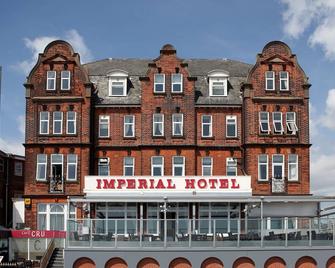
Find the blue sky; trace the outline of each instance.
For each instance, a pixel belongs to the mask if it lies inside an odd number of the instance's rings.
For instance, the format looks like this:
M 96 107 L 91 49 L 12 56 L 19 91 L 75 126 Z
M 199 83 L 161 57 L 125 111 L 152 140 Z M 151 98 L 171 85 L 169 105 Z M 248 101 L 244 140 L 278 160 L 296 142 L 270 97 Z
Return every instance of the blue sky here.
M 84 62 L 106 58 L 156 58 L 163 44 L 171 43 L 176 47 L 178 55 L 182 58 L 229 58 L 255 64 L 255 57 L 270 40 L 281 40 L 287 43 L 298 57 L 299 61 L 312 82 L 311 97 L 312 174 L 312 187 L 314 192 L 334 194 L 335 186 L 335 148 L 329 144 L 335 144 L 335 30 L 335 0 L 260 0 L 256 1 L 240 0 L 231 1 L 213 0 L 202 1 L 198 0 L 178 0 L 162 1 L 158 0 L 88 1 L 40 1 L 11 0 L 2 2 L 0 10 L 0 33 L 2 37 L 0 44 L 0 64 L 3 68 L 2 91 L 2 99 L 0 115 L 0 149 L 16 153 L 23 153 L 25 102 L 23 84 L 28 71 L 36 61 L 37 52 L 42 52 L 46 44 L 56 38 L 68 40 L 80 54 Z

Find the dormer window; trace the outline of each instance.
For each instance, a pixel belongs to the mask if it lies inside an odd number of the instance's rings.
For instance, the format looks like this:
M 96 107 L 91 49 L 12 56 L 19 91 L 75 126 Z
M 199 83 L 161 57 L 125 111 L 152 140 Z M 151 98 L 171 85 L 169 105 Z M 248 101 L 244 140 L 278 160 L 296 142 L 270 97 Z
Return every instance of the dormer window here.
M 113 97 L 126 96 L 127 94 L 127 83 L 128 73 L 123 71 L 114 71 L 108 74 L 109 78 L 109 96 Z
M 47 74 L 47 82 L 46 89 L 49 90 L 55 90 L 56 88 L 56 71 L 48 71 Z
M 165 76 L 166 75 L 158 73 L 160 74 L 155 74 L 154 77 L 154 92 L 157 93 L 164 93 L 165 91 Z
M 227 90 L 228 73 L 224 71 L 212 71 L 208 74 L 209 80 L 209 95 L 212 96 L 227 96 L 228 91 Z

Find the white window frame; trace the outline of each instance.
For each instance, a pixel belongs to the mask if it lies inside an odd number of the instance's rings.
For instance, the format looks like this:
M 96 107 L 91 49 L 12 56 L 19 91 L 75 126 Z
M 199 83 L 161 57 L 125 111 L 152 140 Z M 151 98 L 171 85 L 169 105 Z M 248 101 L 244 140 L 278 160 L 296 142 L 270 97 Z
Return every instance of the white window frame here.
M 156 137 L 163 137 L 164 135 L 164 114 L 159 113 L 155 113 L 154 115 L 153 113 L 153 136 Z M 155 134 L 155 125 L 157 124 L 161 124 L 162 126 L 162 131 L 161 135 L 159 135 Z M 157 116 L 161 116 L 162 119 L 161 122 L 155 122 L 155 117 Z
M 175 136 L 183 136 L 183 114 L 181 113 L 176 113 L 172 115 L 172 135 Z M 179 124 L 180 126 L 181 132 L 180 134 L 176 134 L 175 131 L 176 127 L 174 126 Z M 175 120 L 176 116 L 180 116 L 181 117 L 181 121 L 179 122 L 175 122 Z
M 202 176 L 212 176 L 213 172 L 213 158 L 211 157 L 202 157 L 201 160 L 202 172 Z M 204 168 L 206 167 L 210 167 L 210 175 L 204 175 Z M 205 166 L 204 161 L 206 159 L 210 159 L 210 165 L 208 165 L 206 164 Z
M 127 79 L 125 78 L 110 78 L 109 81 L 109 96 L 112 97 L 119 97 L 126 96 L 127 94 Z M 113 84 L 115 83 L 122 84 L 122 88 L 123 88 L 122 94 L 113 94 Z M 121 87 L 120 84 L 119 87 Z
M 227 115 L 226 118 L 226 137 L 229 138 L 236 138 L 237 136 L 237 116 L 235 115 Z M 228 125 L 233 125 L 235 128 L 235 132 L 233 136 L 229 136 L 228 133 Z M 234 120 L 234 122 L 229 122 L 230 120 Z
M 125 115 L 124 118 L 124 137 L 135 137 L 135 116 L 133 115 Z M 129 125 L 132 129 L 132 135 L 126 135 L 126 126 L 128 126 Z M 131 123 L 127 123 L 126 120 L 126 118 L 131 118 L 132 120 L 132 122 Z
M 67 157 L 67 167 L 66 180 L 71 181 L 75 181 L 77 180 L 77 176 L 78 160 L 78 155 L 76 154 L 68 154 Z M 70 179 L 69 178 L 69 167 L 70 165 L 74 165 L 75 167 L 75 177 Z M 75 156 L 75 162 L 69 162 L 70 155 L 71 156 Z
M 63 134 L 63 112 L 59 111 L 54 111 L 53 114 L 53 134 L 59 135 Z M 60 123 L 60 132 L 55 132 L 55 126 L 57 122 Z M 61 115 L 60 119 L 55 119 L 56 114 L 60 114 Z
M 123 175 L 126 176 L 134 176 L 135 166 L 135 159 L 136 158 L 132 157 L 126 156 L 128 157 L 124 157 L 123 162 Z M 126 175 L 126 167 L 131 167 L 132 169 L 132 174 L 130 175 Z M 132 164 L 130 165 L 131 164 L 126 164 L 126 159 L 128 158 L 132 160 Z
M 282 180 L 284 179 L 285 173 L 285 156 L 282 154 L 275 154 L 273 155 L 272 156 L 272 178 L 274 178 L 274 167 L 277 166 L 281 166 L 282 168 Z M 283 161 L 281 162 L 283 163 L 274 163 L 274 160 L 273 160 L 275 156 L 282 156 Z
M 265 89 L 268 91 L 275 91 L 275 72 L 273 71 L 266 71 L 265 74 Z M 269 89 L 268 86 L 268 81 L 271 80 L 273 81 L 273 89 Z M 272 73 L 272 78 L 268 78 L 267 75 L 268 73 Z
M 174 93 L 182 93 L 183 91 L 183 75 L 180 73 L 174 73 L 176 74 L 172 74 L 171 77 L 171 92 Z M 180 82 L 173 82 L 175 76 L 180 76 L 180 80 L 181 78 Z M 174 85 L 180 85 L 180 91 L 178 91 L 174 90 Z
M 258 181 L 268 181 L 269 177 L 269 169 L 268 171 L 269 163 L 269 158 L 267 154 L 262 154 L 258 155 Z M 266 179 L 261 179 L 261 167 L 262 165 L 266 165 Z M 262 162 L 261 164 L 260 159 L 261 156 L 266 156 L 266 163 Z
M 109 176 L 110 174 L 110 159 L 107 157 L 100 157 L 102 158 L 98 158 L 98 176 Z M 99 167 L 101 166 L 107 166 L 108 168 L 108 174 L 106 175 L 101 175 L 99 171 L 100 171 Z
M 213 120 L 212 115 L 201 115 L 202 132 L 201 134 L 203 135 L 201 136 L 205 138 L 209 137 L 212 137 L 213 133 L 212 132 L 212 126 Z M 208 135 L 204 135 L 204 125 L 209 125 L 209 133 Z M 204 119 L 205 117 L 209 117 L 210 118 L 210 122 L 208 123 L 204 123 Z
M 237 159 L 235 158 L 226 158 L 226 175 L 229 176 L 237 176 Z M 234 168 L 235 172 L 235 175 L 228 175 L 228 170 L 229 166 L 230 168 Z
M 49 134 L 49 127 L 50 113 L 47 111 L 41 111 L 40 114 L 40 119 L 39 130 L 39 134 Z M 42 132 L 42 123 L 45 123 L 46 121 L 47 127 L 47 132 L 43 133 L 45 132 Z M 47 120 L 43 119 L 42 118 L 42 114 L 45 113 L 46 113 L 48 117 L 48 119 Z
M 67 204 L 59 203 L 41 203 L 37 204 L 37 228 L 39 229 L 41 228 L 39 224 L 39 215 L 45 215 L 45 230 L 50 230 L 51 226 L 51 215 L 63 215 L 64 219 L 64 224 L 63 222 L 64 230 L 60 230 L 62 231 L 67 231 L 67 223 L 69 218 L 73 220 L 74 219 L 76 218 L 76 210 L 75 208 L 73 212 L 70 207 L 69 209 Z M 62 212 L 51 212 L 51 210 L 53 206 L 60 206 L 64 209 L 63 210 Z M 41 205 L 45 205 L 45 211 L 41 211 L 39 210 L 40 206 Z M 70 210 L 69 212 L 67 211 Z
M 298 181 L 299 179 L 299 158 L 298 154 L 289 154 L 288 157 L 288 180 L 291 181 Z M 296 166 L 296 178 L 291 178 L 290 171 L 290 169 L 294 166 Z M 290 163 L 290 158 L 291 156 L 295 156 L 296 160 L 294 163 Z
M 154 73 L 154 93 L 165 93 L 165 74 L 160 73 L 156 73 L 155 75 Z M 163 83 L 159 82 L 156 82 L 156 76 L 158 75 L 162 75 L 163 77 Z M 161 91 L 157 91 L 156 89 L 156 85 L 160 85 L 162 84 L 163 86 L 163 90 Z
M 284 130 L 283 123 L 283 116 L 282 112 L 272 112 L 273 125 L 274 129 L 274 133 L 276 133 L 283 134 Z M 276 119 L 275 118 L 275 114 L 280 114 L 280 120 Z M 276 124 L 276 123 L 280 123 L 281 130 L 277 129 Z
M 262 111 L 260 112 L 259 113 L 259 120 L 260 132 L 263 133 L 270 133 L 271 131 L 269 120 L 269 112 Z M 268 131 L 265 131 L 263 128 L 262 123 L 266 123 L 268 127 Z M 261 114 L 267 114 L 267 120 L 261 119 Z
M 47 154 L 37 154 L 36 157 L 36 181 L 46 181 L 47 179 L 47 165 L 48 159 Z M 39 178 L 38 175 L 39 165 L 43 165 L 45 166 L 44 179 L 43 178 Z M 38 156 L 40 155 L 44 156 L 45 160 L 45 162 L 38 162 Z
M 226 97 L 228 93 L 227 88 L 227 78 L 219 77 L 210 77 L 209 80 L 209 95 L 212 97 L 222 97 L 222 96 Z M 223 87 L 223 94 L 214 94 L 213 92 L 213 88 L 215 83 L 221 83 Z
M 71 72 L 67 70 L 63 71 L 61 71 L 61 90 L 70 90 L 71 86 L 70 84 L 71 82 Z M 64 80 L 68 80 L 68 88 L 64 88 L 63 80 L 64 82 Z M 67 73 L 68 73 L 68 77 L 65 77 L 64 79 L 64 74 Z
M 46 86 L 46 90 L 50 90 L 52 91 L 56 90 L 56 78 L 57 76 L 56 71 L 47 71 L 47 79 Z M 53 84 L 54 86 L 53 88 L 49 88 L 49 80 L 53 80 Z M 50 74 L 53 73 L 54 75 L 54 77 L 52 78 L 49 77 L 49 73 Z
M 182 175 L 179 176 L 185 176 L 185 157 L 183 156 L 173 156 L 172 159 L 172 168 L 173 174 L 171 175 L 176 176 L 178 175 L 175 175 L 175 167 L 182 167 Z M 180 158 L 184 161 L 183 162 L 182 164 L 175 164 L 174 160 L 176 159 L 174 158 Z
M 292 135 L 295 135 L 298 130 L 298 128 L 296 122 L 296 113 L 294 112 L 287 112 L 286 115 L 286 124 L 288 132 L 291 132 Z M 293 114 L 293 120 L 289 120 L 288 118 L 288 114 Z
M 65 178 L 64 177 L 64 155 L 62 154 L 51 154 L 50 161 L 50 175 L 51 179 L 53 174 L 51 173 L 53 172 L 52 169 L 53 165 L 56 164 L 61 164 L 62 166 L 61 179 Z M 53 156 L 57 156 L 55 155 L 60 155 L 62 160 L 60 161 L 62 162 L 54 162 L 53 160 Z
M 108 115 L 99 115 L 99 138 L 109 138 L 110 136 L 110 116 Z M 101 132 L 101 125 L 104 125 L 102 124 L 107 125 L 107 133 L 108 131 L 107 135 L 103 136 L 102 137 L 100 130 Z M 103 120 L 107 120 L 107 122 L 102 123 L 101 121 Z
M 289 73 L 286 71 L 281 71 L 279 72 L 280 84 L 280 91 L 289 91 Z M 286 81 L 285 80 L 287 81 L 287 89 L 283 89 L 282 86 L 282 81 Z M 286 73 L 287 78 L 286 76 L 286 78 L 282 78 L 281 75 L 284 73 Z
M 67 120 L 66 127 L 67 125 L 66 132 L 68 134 L 76 134 L 76 124 L 77 126 L 76 121 L 77 113 L 73 111 L 67 111 Z M 74 128 L 74 132 L 72 133 L 73 132 L 69 132 L 69 123 L 72 122 L 73 122 Z M 74 119 L 69 119 L 69 114 L 72 113 L 74 114 Z
M 161 176 L 164 176 L 164 157 L 162 156 L 152 156 L 151 159 L 151 176 L 157 176 L 159 175 L 154 175 L 154 167 L 160 167 L 161 169 Z M 155 159 L 156 157 L 159 158 L 163 159 L 162 160 L 162 164 L 158 165 L 160 164 L 153 164 L 154 157 Z

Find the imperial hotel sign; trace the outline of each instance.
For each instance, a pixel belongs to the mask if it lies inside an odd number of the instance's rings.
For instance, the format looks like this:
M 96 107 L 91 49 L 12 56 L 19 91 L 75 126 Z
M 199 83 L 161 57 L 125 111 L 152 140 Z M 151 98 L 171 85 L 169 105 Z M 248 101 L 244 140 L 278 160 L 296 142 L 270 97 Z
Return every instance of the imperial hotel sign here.
M 313 251 L 313 246 L 335 246 L 333 231 L 334 223 L 317 217 L 320 213 L 318 199 L 310 194 L 309 82 L 295 55 L 285 43 L 278 41 L 269 42 L 258 55 L 254 65 L 227 59 L 181 59 L 172 45 L 164 45 L 156 59 L 105 59 L 81 65 L 79 56 L 66 41 L 57 40 L 47 46 L 29 75 L 25 84 L 26 91 L 25 184 L 25 198 L 29 203 L 24 212 L 25 225 L 34 231 L 66 231 L 65 256 L 65 267 L 139 267 L 200 268 L 245 267 L 317 267 L 324 267 L 333 254 L 331 250 Z
M 170 176 L 156 177 L 141 176 L 127 177 L 128 176 L 114 177 L 86 176 L 84 192 L 88 197 L 93 196 L 110 196 L 112 199 L 116 194 L 129 195 L 137 196 L 139 199 L 144 198 L 148 195 L 160 197 L 162 194 L 185 195 L 192 195 L 208 193 L 209 194 L 213 193 L 218 194 L 222 197 L 226 195 L 247 195 L 251 196 L 252 189 L 250 184 L 251 180 L 250 176 L 223 177 L 199 177 L 195 176 L 183 177 L 174 177 Z

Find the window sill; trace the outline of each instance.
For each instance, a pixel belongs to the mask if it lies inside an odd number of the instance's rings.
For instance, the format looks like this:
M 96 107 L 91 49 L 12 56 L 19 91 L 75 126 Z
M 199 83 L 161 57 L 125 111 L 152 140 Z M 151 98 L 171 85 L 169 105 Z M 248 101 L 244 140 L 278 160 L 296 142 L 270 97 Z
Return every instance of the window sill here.
M 166 92 L 154 92 L 152 93 L 156 96 L 166 96 Z
M 170 138 L 175 139 L 185 139 L 185 136 L 183 135 L 172 135 L 172 137 Z
M 272 133 L 266 134 L 268 133 L 259 133 L 259 136 L 264 137 L 298 137 L 298 134 L 292 134 L 286 133 L 282 134 Z
M 35 178 L 35 182 L 38 183 L 42 183 L 46 184 L 49 182 L 46 180 L 36 180 Z
M 201 139 L 204 140 L 215 140 L 215 137 L 214 136 L 208 137 L 203 137 L 202 135 Z
M 106 140 L 110 139 L 110 137 L 98 137 L 98 140 Z
M 79 180 L 77 179 L 75 180 L 65 180 L 66 184 L 71 184 L 69 183 L 74 184 L 79 184 Z
M 257 180 L 257 183 L 262 184 L 269 184 L 269 180 Z
M 296 183 L 300 184 L 301 183 L 300 180 L 288 180 L 286 181 L 290 184 Z
M 184 96 L 184 92 L 172 92 L 171 90 L 171 96 Z
M 152 136 L 152 139 L 164 139 L 167 137 L 163 136 Z
M 239 137 L 226 137 L 227 140 L 239 140 Z
M 124 140 L 135 140 L 138 138 L 134 137 L 123 137 Z

